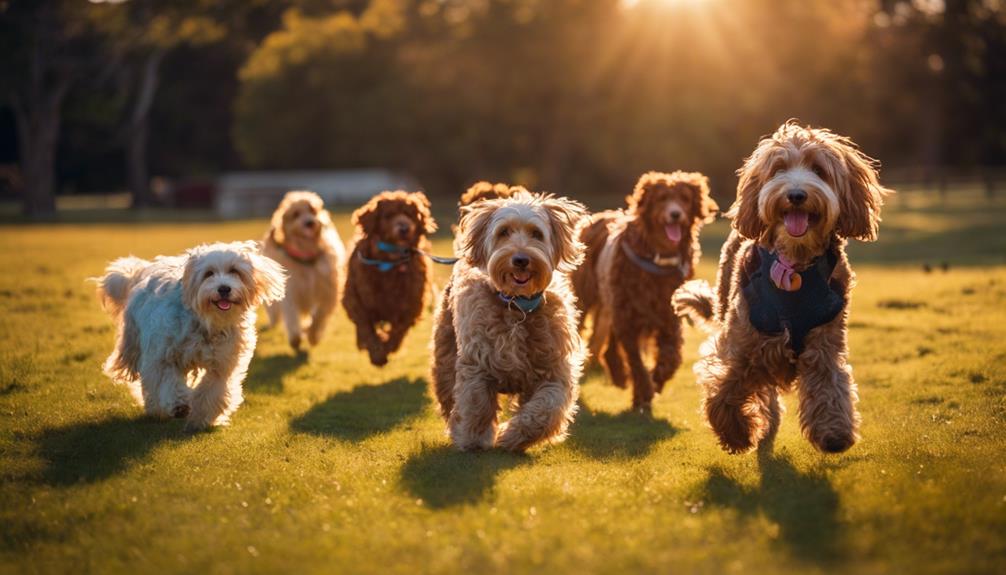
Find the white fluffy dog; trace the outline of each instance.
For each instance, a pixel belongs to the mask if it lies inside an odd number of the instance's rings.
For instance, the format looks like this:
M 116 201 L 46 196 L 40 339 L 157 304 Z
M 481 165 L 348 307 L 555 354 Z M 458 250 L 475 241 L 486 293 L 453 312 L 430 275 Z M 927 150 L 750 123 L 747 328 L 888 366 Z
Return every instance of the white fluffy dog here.
M 152 262 L 133 257 L 122 258 L 112 262 L 99 280 L 98 297 L 118 323 L 117 345 L 104 364 L 105 373 L 116 382 L 126 384 L 133 395 L 149 414 L 162 417 L 188 417 L 186 428 L 192 430 L 227 424 L 230 416 L 243 401 L 242 383 L 256 345 L 256 305 L 283 298 L 285 278 L 281 265 L 261 255 L 256 241 L 203 245 L 190 249 L 183 256 L 157 258 Z
M 267 306 L 270 324 L 276 325 L 282 315 L 290 346 L 295 350 L 299 350 L 305 316 L 310 318 L 306 327 L 307 341 L 312 347 L 319 342 L 328 321 L 339 301 L 340 273 L 345 257 L 345 249 L 320 196 L 310 191 L 292 191 L 287 193 L 272 216 L 271 227 L 264 238 L 262 253 L 282 264 L 288 273 L 285 298 Z

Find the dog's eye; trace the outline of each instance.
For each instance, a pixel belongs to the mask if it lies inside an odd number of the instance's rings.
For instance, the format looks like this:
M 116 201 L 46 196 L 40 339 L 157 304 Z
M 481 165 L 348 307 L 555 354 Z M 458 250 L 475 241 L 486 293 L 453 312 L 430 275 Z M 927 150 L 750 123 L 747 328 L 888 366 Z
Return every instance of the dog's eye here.
M 538 240 L 544 240 L 544 235 L 542 231 L 538 229 L 534 229 L 531 234 L 533 239 Z
M 228 274 L 236 275 L 237 273 L 237 271 L 235 267 L 231 267 L 228 271 Z
M 774 177 L 785 170 L 785 165 L 783 164 L 777 164 L 772 167 L 772 168 L 770 172 L 770 177 Z
M 214 271 L 211 270 L 204 273 L 204 279 L 207 279 L 213 276 L 214 275 Z
M 825 180 L 826 176 L 826 172 L 824 168 L 819 164 L 815 163 L 811 167 L 812 172 L 820 178 Z
M 503 228 L 499 231 L 498 236 L 501 238 L 505 238 L 509 236 L 510 234 L 510 229 L 508 228 Z

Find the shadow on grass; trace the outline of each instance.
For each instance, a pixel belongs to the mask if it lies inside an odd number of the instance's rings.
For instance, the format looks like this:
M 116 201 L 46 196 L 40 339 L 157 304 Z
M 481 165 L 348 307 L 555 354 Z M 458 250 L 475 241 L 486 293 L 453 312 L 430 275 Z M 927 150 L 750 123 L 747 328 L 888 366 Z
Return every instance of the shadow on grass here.
M 408 492 L 421 499 L 430 507 L 438 509 L 461 505 L 478 503 L 490 494 L 500 472 L 531 462 L 530 456 L 496 450 L 483 452 L 461 452 L 454 447 L 446 446 L 427 447 L 407 460 L 401 471 L 401 483 Z
M 301 352 L 294 355 L 280 354 L 253 359 L 251 363 L 247 377 L 244 383 L 244 389 L 251 393 L 257 393 L 275 395 L 282 393 L 284 388 L 283 377 L 307 363 L 308 359 L 308 354 Z
M 761 479 L 757 488 L 741 485 L 719 468 L 712 469 L 704 485 L 705 498 L 711 505 L 735 508 L 744 515 L 753 515 L 760 512 L 779 526 L 779 543 L 786 546 L 798 558 L 816 563 L 835 563 L 839 561 L 842 536 L 837 516 L 839 502 L 838 495 L 825 475 L 819 472 L 800 472 L 787 457 L 761 451 L 758 456 Z
M 665 419 L 656 419 L 650 414 L 628 410 L 617 414 L 594 411 L 581 402 L 580 409 L 572 426 L 567 443 L 570 447 L 597 459 L 621 459 L 645 457 L 656 443 L 674 436 L 679 431 Z
M 291 429 L 298 432 L 337 437 L 345 440 L 358 441 L 380 433 L 389 431 L 400 424 L 420 416 L 430 401 L 426 393 L 426 381 L 420 378 L 410 381 L 404 377 L 378 385 L 360 385 L 351 390 L 335 394 L 291 421 Z
M 163 443 L 183 441 L 195 436 L 184 431 L 182 420 L 165 421 L 147 417 L 129 418 L 120 416 L 102 421 L 81 423 L 43 431 L 35 440 L 42 456 L 47 463 L 42 477 L 45 482 L 52 485 L 63 486 L 80 482 L 89 483 L 100 481 L 125 471 L 133 465 L 141 462 L 154 448 Z

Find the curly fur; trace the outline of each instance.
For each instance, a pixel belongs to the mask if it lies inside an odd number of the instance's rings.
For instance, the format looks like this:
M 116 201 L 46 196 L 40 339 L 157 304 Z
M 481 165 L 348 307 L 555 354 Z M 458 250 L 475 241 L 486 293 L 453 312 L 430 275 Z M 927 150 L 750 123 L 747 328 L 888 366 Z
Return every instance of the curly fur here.
M 432 375 L 438 403 L 454 444 L 462 450 L 500 448 L 520 452 L 538 443 L 562 441 L 576 412 L 579 378 L 586 353 L 576 328 L 578 316 L 566 274 L 581 262 L 583 246 L 577 239 L 577 230 L 586 213 L 582 204 L 513 187 L 509 199 L 480 200 L 463 208 L 459 242 L 463 259 L 454 268 L 449 290 L 445 290 L 434 328 Z M 527 314 L 502 302 L 498 295 L 527 296 L 541 292 L 545 297 L 539 308 Z M 498 419 L 500 393 L 515 395 L 519 407 L 511 419 L 501 424 Z M 530 261 L 526 267 L 513 263 L 525 257 Z
M 296 351 L 301 347 L 302 332 L 306 332 L 309 345 L 317 345 L 339 300 L 341 271 L 345 261 L 345 249 L 320 196 L 310 191 L 292 191 L 286 194 L 272 216 L 270 229 L 263 240 L 263 254 L 279 262 L 287 271 L 286 293 L 283 299 L 267 306 L 270 324 L 274 326 L 283 318 L 290 346 Z
M 855 278 L 845 253 L 846 238 L 876 240 L 883 196 L 891 191 L 879 185 L 876 163 L 859 151 L 851 141 L 826 130 L 809 128 L 790 121 L 762 141 L 740 170 L 737 198 L 730 211 L 734 230 L 722 249 L 715 293 L 705 282 L 689 282 L 674 296 L 675 309 L 707 322 L 713 334 L 703 345 L 695 371 L 704 393 L 703 412 L 725 450 L 734 453 L 747 451 L 761 444 L 770 448 L 779 424 L 782 407 L 777 394 L 796 385 L 799 396 L 800 425 L 806 438 L 821 451 L 834 453 L 848 450 L 858 439 L 857 388 L 848 362 L 847 331 L 848 304 Z M 845 310 L 829 323 L 810 330 L 803 350 L 797 357 L 789 343 L 789 332 L 772 335 L 759 332 L 750 322 L 748 302 L 741 292 L 756 245 L 785 254 L 801 270 L 830 248 L 838 253 L 838 263 L 830 279 L 831 288 L 845 297 Z M 798 236 L 791 236 L 784 222 L 787 213 L 795 211 L 808 212 L 809 230 Z M 807 198 L 796 205 L 789 197 L 792 190 L 803 190 Z
M 453 311 L 451 307 L 452 275 L 439 295 L 434 313 L 434 325 L 433 336 L 430 343 L 430 351 L 435 360 L 431 362 L 431 381 L 453 381 L 456 354 L 456 337 L 453 324 Z M 499 183 L 494 184 L 480 180 L 467 189 L 461 196 L 458 203 L 459 210 L 478 201 L 492 199 L 506 199 L 519 192 L 527 192 L 525 188 Z M 453 386 L 433 386 L 433 387 L 443 418 L 449 417 L 453 402 Z M 462 236 L 458 234 L 458 227 L 452 227 L 455 234 L 454 247 L 455 253 L 462 253 Z M 456 268 L 465 264 L 463 259 L 454 264 Z
M 343 306 L 356 328 L 358 349 L 367 351 L 372 365 L 381 366 L 387 363 L 389 355 L 399 349 L 407 333 L 421 317 L 431 292 L 432 268 L 425 258 L 415 255 L 386 273 L 361 261 L 360 256 L 372 260 L 395 261 L 402 255 L 380 251 L 377 243 L 382 241 L 404 248 L 430 251 L 430 243 L 426 236 L 436 231 L 436 223 L 430 212 L 430 202 L 422 192 L 387 191 L 376 196 L 352 214 L 352 221 L 356 229 L 355 245 L 349 257 L 346 284 L 343 297 Z
M 648 409 L 654 397 L 680 366 L 682 341 L 680 321 L 669 305 L 673 292 L 685 281 L 691 277 L 700 257 L 699 234 L 703 225 L 714 217 L 718 207 L 710 196 L 707 178 L 703 174 L 679 172 L 669 173 L 649 172 L 640 178 L 632 195 L 627 198 L 627 212 L 611 211 L 595 214 L 580 236 L 587 247 L 584 264 L 572 274 L 574 288 L 582 313 L 593 316 L 593 330 L 590 340 L 591 352 L 601 358 L 612 383 L 624 388 L 630 375 L 633 383 L 633 409 Z M 635 253 L 644 258 L 675 258 L 687 268 L 667 276 L 654 275 L 640 268 L 623 252 L 622 243 L 628 244 Z M 655 365 L 648 371 L 643 360 L 644 347 L 652 343 L 656 351 Z M 668 234 L 669 226 L 675 226 L 680 236 L 674 241 Z
M 196 247 L 177 257 L 158 257 L 152 262 L 133 257 L 119 259 L 109 265 L 104 276 L 98 279 L 98 297 L 117 323 L 117 341 L 114 349 L 104 364 L 104 371 L 113 381 L 127 385 L 134 397 L 153 416 L 188 417 L 187 428 L 197 429 L 226 424 L 242 402 L 242 383 L 256 344 L 256 306 L 283 298 L 285 279 L 282 266 L 260 253 L 256 242 L 237 242 L 229 244 L 213 244 Z

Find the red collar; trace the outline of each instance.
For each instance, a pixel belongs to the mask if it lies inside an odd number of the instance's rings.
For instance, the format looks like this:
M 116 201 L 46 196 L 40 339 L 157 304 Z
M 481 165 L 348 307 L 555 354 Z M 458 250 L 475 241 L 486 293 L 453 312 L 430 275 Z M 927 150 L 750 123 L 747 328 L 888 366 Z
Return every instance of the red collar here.
M 291 259 L 299 263 L 307 265 L 312 265 L 319 259 L 322 254 L 322 250 L 317 250 L 310 252 L 304 252 L 297 250 L 291 246 L 277 242 L 278 247 Z

